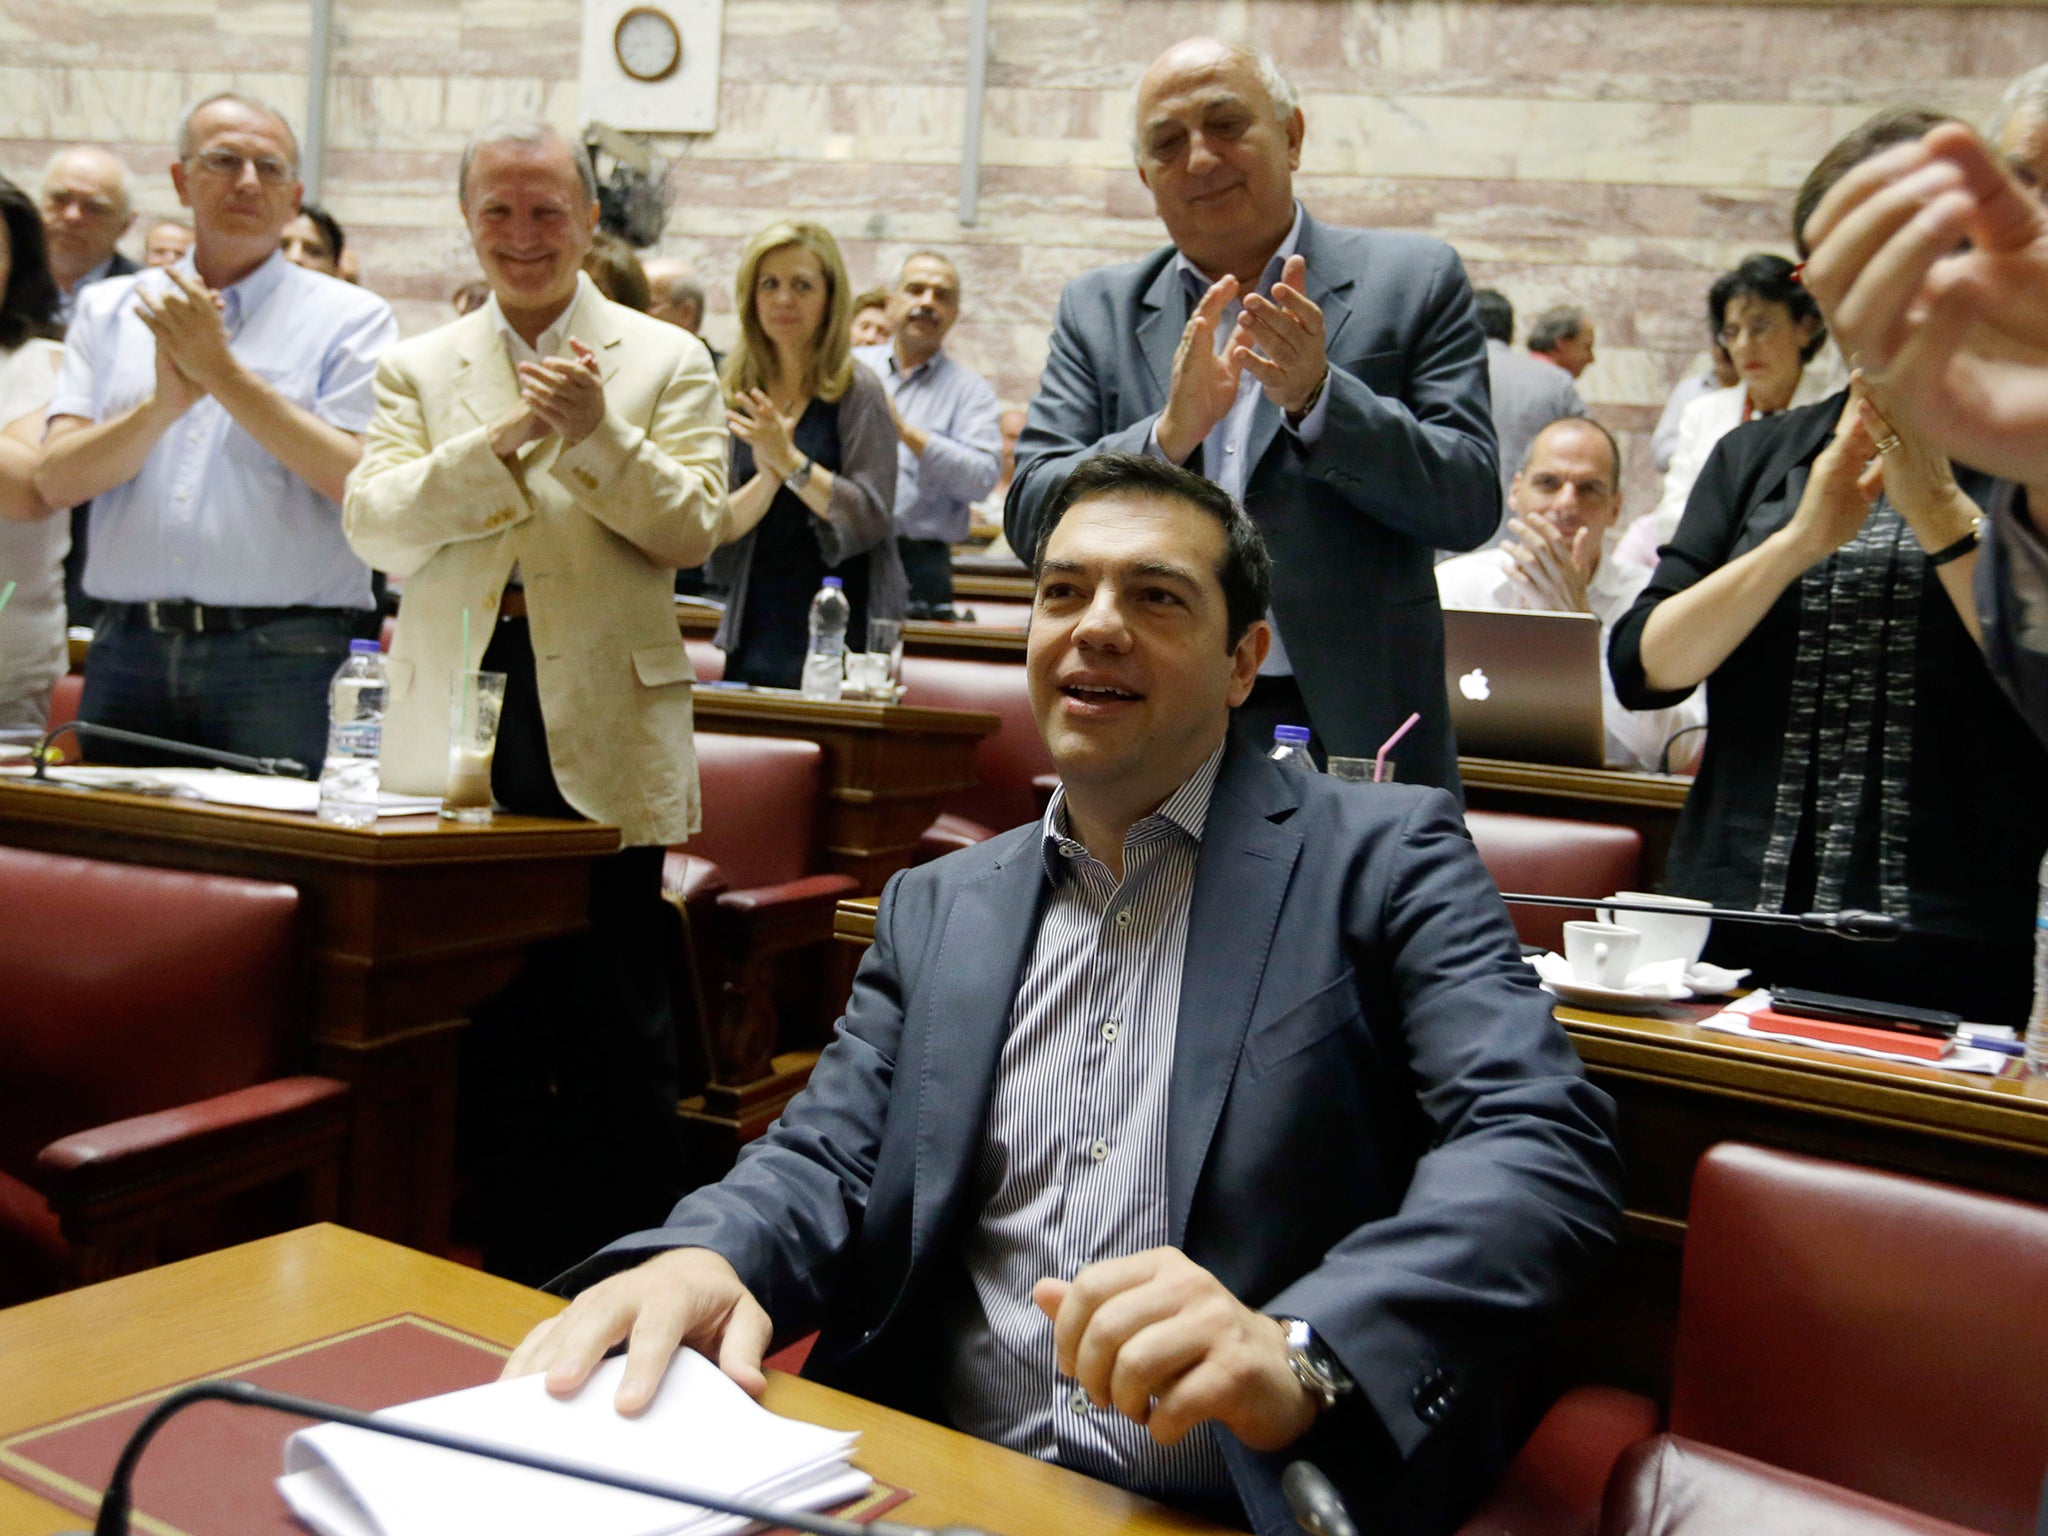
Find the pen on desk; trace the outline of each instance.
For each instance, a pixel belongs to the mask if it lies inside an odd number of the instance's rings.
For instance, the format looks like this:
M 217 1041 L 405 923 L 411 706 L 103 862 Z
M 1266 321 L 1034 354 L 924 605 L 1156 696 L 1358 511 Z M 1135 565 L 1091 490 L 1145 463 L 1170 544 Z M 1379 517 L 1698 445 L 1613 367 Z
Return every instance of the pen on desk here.
M 2025 1047 L 2022 1041 L 2000 1037 L 1975 1035 L 1964 1029 L 1959 1029 L 1955 1037 L 1957 1044 L 1989 1050 L 2010 1056 L 2018 1057 L 2025 1055 Z

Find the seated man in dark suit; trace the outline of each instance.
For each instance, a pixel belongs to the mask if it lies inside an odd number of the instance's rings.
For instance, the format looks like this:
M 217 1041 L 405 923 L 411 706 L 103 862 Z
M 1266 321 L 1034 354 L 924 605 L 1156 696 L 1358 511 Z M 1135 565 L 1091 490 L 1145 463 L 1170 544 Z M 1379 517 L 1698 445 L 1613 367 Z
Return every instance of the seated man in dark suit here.
M 685 1198 L 662 1229 L 627 1236 L 554 1284 L 586 1291 L 521 1345 L 507 1373 L 547 1370 L 550 1391 L 573 1394 L 609 1347 L 631 1340 L 617 1407 L 642 1409 L 679 1342 L 701 1349 L 753 1392 L 769 1342 L 820 1328 L 811 1377 L 1265 1533 L 1291 1530 L 1279 1476 L 1290 1459 L 1310 1457 L 1338 1482 L 1366 1529 L 1447 1531 L 1500 1470 L 1502 1382 L 1565 1292 L 1611 1245 L 1618 1218 L 1609 1101 L 1590 1085 L 1519 952 L 1506 912 L 1447 794 L 1421 786 L 1349 786 L 1282 766 L 1227 738 L 1267 648 L 1268 561 L 1256 527 L 1215 485 L 1158 459 L 1104 454 L 1079 467 L 1047 509 L 1028 659 L 1033 709 L 1064 780 L 1044 819 L 891 880 L 848 1010 L 805 1091 L 723 1181 Z

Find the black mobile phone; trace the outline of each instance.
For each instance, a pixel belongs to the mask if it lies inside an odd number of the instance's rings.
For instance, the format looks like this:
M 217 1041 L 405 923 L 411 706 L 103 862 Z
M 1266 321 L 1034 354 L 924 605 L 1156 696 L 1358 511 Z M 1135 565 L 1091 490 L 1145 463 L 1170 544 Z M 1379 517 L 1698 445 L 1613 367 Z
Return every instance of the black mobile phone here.
M 1951 1038 L 1962 1021 L 1960 1014 L 1790 987 L 1770 989 L 1773 1009 L 1781 1013 L 1836 1022 L 1890 1029 L 1936 1038 Z

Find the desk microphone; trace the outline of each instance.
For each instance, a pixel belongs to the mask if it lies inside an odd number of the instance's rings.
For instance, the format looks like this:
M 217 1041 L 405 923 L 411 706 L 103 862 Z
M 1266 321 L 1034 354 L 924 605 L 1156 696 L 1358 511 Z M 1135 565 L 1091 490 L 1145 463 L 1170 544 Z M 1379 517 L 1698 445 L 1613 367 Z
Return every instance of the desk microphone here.
M 985 1536 L 973 1527 L 949 1526 L 933 1530 L 884 1519 L 866 1523 L 816 1514 L 792 1512 L 721 1494 L 581 1467 L 561 1460 L 513 1450 L 445 1432 L 414 1427 L 331 1404 L 263 1389 L 242 1381 L 216 1380 L 185 1387 L 169 1395 L 146 1416 L 124 1445 L 98 1509 L 91 1536 L 129 1536 L 132 1476 L 145 1448 L 165 1422 L 191 1403 L 212 1400 L 321 1420 L 738 1517 L 772 1528 L 783 1527 L 815 1536 Z
M 1894 941 L 1906 932 L 1906 925 L 1894 916 L 1858 909 L 1798 914 L 1777 913 L 1663 903 L 1502 892 L 1505 903 L 1568 908 L 1590 908 L 1709 919 L 1734 923 L 1801 928 L 1854 940 Z
M 34 779 L 45 780 L 52 756 L 49 748 L 56 738 L 68 732 L 82 740 L 92 738 L 150 748 L 254 774 L 300 778 L 308 777 L 305 765 L 286 757 L 253 757 L 75 719 L 53 728 L 42 736 L 31 754 L 35 763 Z
M 1358 1536 L 1358 1531 L 1339 1492 L 1323 1472 L 1308 1460 L 1295 1460 L 1284 1469 L 1281 1484 L 1290 1512 L 1301 1529 L 1313 1536 Z

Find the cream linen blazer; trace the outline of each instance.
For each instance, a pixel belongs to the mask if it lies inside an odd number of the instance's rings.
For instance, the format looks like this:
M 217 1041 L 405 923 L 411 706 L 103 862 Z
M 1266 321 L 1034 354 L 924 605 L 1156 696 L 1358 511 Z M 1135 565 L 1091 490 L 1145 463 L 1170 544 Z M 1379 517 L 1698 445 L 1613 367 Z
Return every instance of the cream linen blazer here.
M 720 540 L 726 517 L 728 444 L 720 392 L 704 345 L 688 332 L 613 304 L 583 277 L 566 332 L 597 354 L 607 401 L 602 425 L 571 449 L 553 435 L 524 448 L 510 469 L 489 448 L 488 425 L 517 404 L 517 379 L 488 307 L 389 350 L 381 360 L 363 457 L 347 482 L 343 522 L 350 544 L 368 563 L 404 579 L 403 603 L 388 663 L 391 687 L 383 737 L 382 782 L 397 792 L 439 795 L 445 787 L 451 678 L 480 664 L 513 563 L 521 567 L 553 771 L 565 799 L 585 816 L 620 827 L 624 846 L 677 844 L 699 829 L 700 810 L 692 734 L 692 666 L 673 611 L 673 571 L 701 563 Z M 462 644 L 463 611 L 470 613 L 468 651 Z

